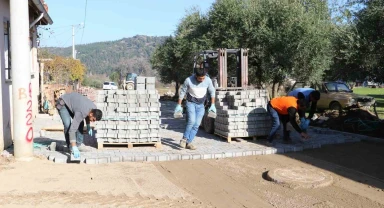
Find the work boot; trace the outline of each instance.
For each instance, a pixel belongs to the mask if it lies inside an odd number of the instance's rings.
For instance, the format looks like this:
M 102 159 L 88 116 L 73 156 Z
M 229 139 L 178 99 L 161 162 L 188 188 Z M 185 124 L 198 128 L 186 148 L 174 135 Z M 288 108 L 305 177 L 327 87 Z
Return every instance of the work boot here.
M 185 138 L 184 138 L 180 140 L 180 147 L 185 149 L 187 144 L 187 142 Z
M 186 145 L 186 148 L 192 150 L 196 150 L 197 148 L 192 144 L 190 143 Z
M 91 148 L 87 146 L 86 147 L 83 143 L 79 145 L 78 144 L 78 148 L 80 152 L 90 152 L 91 150 Z

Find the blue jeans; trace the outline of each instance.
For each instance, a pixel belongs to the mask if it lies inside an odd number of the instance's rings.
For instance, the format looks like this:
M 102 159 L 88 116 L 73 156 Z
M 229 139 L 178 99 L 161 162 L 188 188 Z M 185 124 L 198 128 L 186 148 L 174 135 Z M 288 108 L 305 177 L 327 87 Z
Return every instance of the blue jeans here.
M 275 109 L 269 104 L 267 106 L 267 110 L 270 115 L 272 119 L 272 127 L 270 133 L 268 137 L 268 141 L 271 142 L 273 141 L 274 137 L 280 126 L 280 120 L 279 115 Z
M 191 143 L 196 135 L 203 117 L 205 112 L 204 104 L 197 104 L 192 102 L 188 102 L 186 103 L 187 109 L 187 123 L 186 128 L 184 132 L 183 136 L 187 141 L 187 143 Z
M 69 128 L 70 128 L 73 116 L 71 112 L 68 110 L 66 106 L 64 106 L 59 110 L 58 111 L 60 116 L 62 120 L 64 127 L 64 133 L 66 142 L 68 147 L 70 146 L 69 133 Z M 83 142 L 83 137 L 84 139 L 83 133 L 84 125 L 84 121 L 82 121 L 79 126 L 78 130 L 76 132 L 76 142 L 77 146 L 81 145 Z

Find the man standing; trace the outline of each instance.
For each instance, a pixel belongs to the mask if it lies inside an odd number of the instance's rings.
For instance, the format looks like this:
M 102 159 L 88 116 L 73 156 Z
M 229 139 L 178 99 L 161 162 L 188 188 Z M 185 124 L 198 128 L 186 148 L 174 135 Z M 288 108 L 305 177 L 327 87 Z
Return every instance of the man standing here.
M 84 96 L 78 93 L 74 92 L 72 93 L 64 94 L 58 99 L 56 103 L 56 107 L 62 120 L 64 127 L 64 132 L 67 145 L 70 149 L 75 158 L 80 158 L 80 151 L 84 151 L 83 138 L 84 118 L 86 122 L 88 134 L 92 136 L 92 130 L 90 127 L 90 122 L 99 121 L 102 117 L 102 111 L 98 109 L 94 103 L 90 100 Z
M 197 133 L 199 127 L 203 117 L 205 113 L 205 108 L 204 103 L 207 97 L 207 90 L 210 95 L 211 99 L 211 105 L 209 111 L 216 113 L 215 102 L 215 90 L 212 83 L 211 78 L 207 77 L 205 71 L 201 68 L 197 68 L 194 75 L 191 76 L 186 79 L 180 90 L 178 103 L 175 109 L 175 113 L 182 112 L 181 104 L 183 99 L 186 94 L 187 96 L 187 100 L 186 105 L 187 109 L 187 124 L 184 132 L 183 137 L 180 142 L 180 147 L 195 150 L 196 148 L 192 143 L 194 138 Z
M 313 116 L 316 110 L 317 102 L 320 98 L 320 92 L 311 88 L 297 88 L 289 93 L 288 96 L 292 96 L 297 98 L 298 99 L 303 99 L 306 101 L 306 105 L 308 108 L 311 103 L 310 111 L 309 114 L 308 119 L 311 119 Z
M 290 96 L 285 96 L 287 97 L 282 97 L 274 98 L 269 102 L 267 106 L 267 110 L 270 115 L 272 119 L 272 128 L 270 133 L 268 137 L 267 145 L 272 146 L 273 139 L 276 133 L 280 126 L 280 119 L 283 124 L 284 137 L 283 139 L 285 143 L 292 143 L 291 138 L 289 137 L 289 133 L 286 126 L 289 121 L 297 132 L 300 133 L 303 138 L 308 139 L 309 137 L 307 133 L 303 132 L 299 126 L 296 121 L 296 113 L 300 113 L 299 114 L 301 118 L 305 112 L 306 104 L 304 99 L 298 99 L 294 97 Z

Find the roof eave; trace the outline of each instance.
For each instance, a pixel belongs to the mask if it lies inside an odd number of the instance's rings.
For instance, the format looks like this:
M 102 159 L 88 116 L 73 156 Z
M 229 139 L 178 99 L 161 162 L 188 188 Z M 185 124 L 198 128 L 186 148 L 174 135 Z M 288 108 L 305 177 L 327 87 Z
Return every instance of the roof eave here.
M 40 0 L 31 0 L 35 6 L 36 6 L 40 13 L 44 13 L 43 19 L 46 21 L 44 21 L 45 25 L 46 25 L 50 24 L 49 25 L 53 24 L 53 21 L 48 13 L 45 9 L 43 4 L 42 4 Z

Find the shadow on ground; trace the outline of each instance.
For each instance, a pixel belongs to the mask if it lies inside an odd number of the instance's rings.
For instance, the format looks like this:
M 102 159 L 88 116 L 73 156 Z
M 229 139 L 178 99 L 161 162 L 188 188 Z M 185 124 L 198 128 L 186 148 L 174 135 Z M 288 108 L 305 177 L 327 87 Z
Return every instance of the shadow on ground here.
M 325 145 L 318 149 L 306 150 L 302 152 L 283 154 L 286 156 L 312 165 L 317 167 L 334 173 L 346 178 L 348 178 L 357 182 L 366 184 L 370 186 L 380 188 L 384 192 L 384 143 L 363 142 L 363 141 L 359 143 L 351 143 L 335 145 Z

